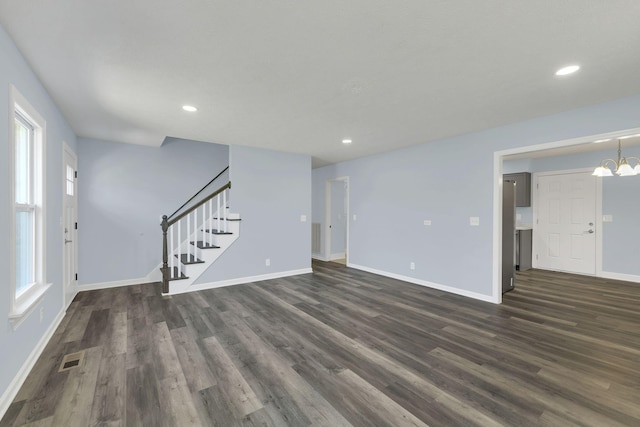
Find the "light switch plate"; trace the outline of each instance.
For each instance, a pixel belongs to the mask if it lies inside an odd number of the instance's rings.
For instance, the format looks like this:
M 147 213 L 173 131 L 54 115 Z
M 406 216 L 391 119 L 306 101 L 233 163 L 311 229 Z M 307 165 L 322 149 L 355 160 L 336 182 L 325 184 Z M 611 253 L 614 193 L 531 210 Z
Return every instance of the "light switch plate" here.
M 473 226 L 479 226 L 480 221 L 479 218 L 480 217 L 470 217 L 470 225 Z
M 431 220 L 424 220 L 424 225 L 426 226 L 430 226 L 431 224 Z
M 357 218 L 356 214 L 353 214 L 353 221 L 356 221 L 357 219 Z
M 307 220 L 307 216 L 305 215 L 301 215 L 300 217 L 300 221 L 302 222 L 306 222 Z
M 611 215 L 603 215 L 603 222 L 613 222 L 613 216 Z
M 518 214 L 520 213 L 516 214 L 516 220 L 521 220 L 522 218 L 522 214 Z

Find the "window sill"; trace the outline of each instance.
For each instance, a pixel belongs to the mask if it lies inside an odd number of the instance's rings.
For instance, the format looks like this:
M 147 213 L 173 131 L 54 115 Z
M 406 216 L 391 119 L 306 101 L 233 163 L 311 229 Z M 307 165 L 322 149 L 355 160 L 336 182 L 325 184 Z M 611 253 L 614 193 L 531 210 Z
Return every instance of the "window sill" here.
M 49 283 L 41 286 L 36 290 L 26 299 L 18 304 L 14 304 L 10 313 L 9 314 L 9 319 L 15 331 L 21 323 L 31 314 L 46 292 L 53 284 Z

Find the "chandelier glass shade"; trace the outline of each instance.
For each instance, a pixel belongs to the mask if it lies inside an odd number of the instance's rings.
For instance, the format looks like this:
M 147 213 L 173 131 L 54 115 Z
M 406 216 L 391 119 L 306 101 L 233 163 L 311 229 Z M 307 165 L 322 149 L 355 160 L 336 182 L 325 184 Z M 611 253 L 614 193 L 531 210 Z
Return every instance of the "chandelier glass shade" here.
M 611 159 L 604 159 L 599 166 L 594 169 L 593 176 L 602 177 L 613 176 L 614 172 L 619 176 L 629 176 L 640 175 L 640 159 L 637 157 L 623 157 L 621 151 L 621 143 L 618 139 L 618 156 L 617 160 Z

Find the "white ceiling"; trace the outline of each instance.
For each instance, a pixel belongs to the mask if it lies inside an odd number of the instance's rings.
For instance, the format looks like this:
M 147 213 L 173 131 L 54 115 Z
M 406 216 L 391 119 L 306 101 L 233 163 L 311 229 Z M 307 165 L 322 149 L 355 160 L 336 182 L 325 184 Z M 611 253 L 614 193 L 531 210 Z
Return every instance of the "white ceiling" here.
M 229 144 L 244 145 L 311 154 L 317 166 L 484 129 L 640 93 L 640 1 L 634 0 L 418 0 L 388 1 L 376 0 L 268 1 L 172 0 L 34 0 L 0 2 L 0 20 L 80 136 L 158 147 L 167 136 Z M 553 74 L 558 67 L 578 62 L 583 69 L 574 76 L 559 78 Z M 195 115 L 181 111 L 183 103 L 199 107 Z M 348 137 L 355 142 L 344 147 L 341 140 Z

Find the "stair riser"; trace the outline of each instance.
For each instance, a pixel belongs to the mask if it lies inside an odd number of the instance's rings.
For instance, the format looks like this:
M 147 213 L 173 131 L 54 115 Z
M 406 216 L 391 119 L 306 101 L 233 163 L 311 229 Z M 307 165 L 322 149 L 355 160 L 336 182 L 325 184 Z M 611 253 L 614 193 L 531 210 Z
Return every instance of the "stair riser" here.
M 198 259 L 204 261 L 204 263 L 194 264 L 184 264 L 175 260 L 181 271 L 188 278 L 177 280 L 171 280 L 169 288 L 169 294 L 180 293 L 185 292 L 197 279 L 201 275 L 238 239 L 240 232 L 240 225 L 241 221 L 227 221 L 227 231 L 233 234 L 215 234 L 211 235 L 213 244 L 221 248 L 217 248 L 201 249 L 190 243 L 193 241 L 202 240 L 201 228 L 198 229 L 197 233 L 191 233 L 188 239 L 184 240 L 180 247 L 181 254 L 187 253 L 187 249 Z M 205 228 L 217 228 L 217 221 L 215 220 L 210 223 L 205 224 Z M 205 233 L 205 240 L 209 242 L 209 233 Z M 229 217 L 237 217 L 239 220 L 239 215 L 229 214 Z

